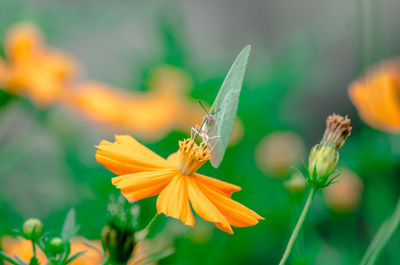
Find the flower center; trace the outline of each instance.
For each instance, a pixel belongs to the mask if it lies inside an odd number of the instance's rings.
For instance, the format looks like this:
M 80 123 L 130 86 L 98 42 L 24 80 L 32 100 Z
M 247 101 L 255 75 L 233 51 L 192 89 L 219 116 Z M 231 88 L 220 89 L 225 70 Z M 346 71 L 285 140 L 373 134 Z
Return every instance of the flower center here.
M 206 162 L 210 159 L 208 144 L 203 145 L 203 144 L 198 145 L 191 139 L 187 139 L 183 141 L 179 141 L 179 158 L 178 169 L 184 174 L 190 176 Z

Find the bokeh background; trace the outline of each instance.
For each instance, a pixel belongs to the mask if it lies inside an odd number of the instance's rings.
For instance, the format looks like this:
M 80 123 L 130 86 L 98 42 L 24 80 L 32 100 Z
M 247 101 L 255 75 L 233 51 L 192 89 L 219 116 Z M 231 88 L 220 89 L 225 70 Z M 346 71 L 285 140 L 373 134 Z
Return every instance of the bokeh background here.
M 254 227 L 235 229 L 233 236 L 220 231 L 197 217 L 194 229 L 189 229 L 178 221 L 163 217 L 157 229 L 175 248 L 175 253 L 159 264 L 277 264 L 302 207 L 305 191 L 292 192 L 285 183 L 294 175 L 292 167 L 302 167 L 300 161 L 307 161 L 308 150 L 322 138 L 326 117 L 333 112 L 351 117 L 354 131 L 341 151 L 339 166 L 347 168 L 357 184 L 340 190 L 336 198 L 350 198 L 350 205 L 335 207 L 335 196 L 318 194 L 291 257 L 291 264 L 353 264 L 358 263 L 376 230 L 393 209 L 400 192 L 399 183 L 400 137 L 372 129 L 361 121 L 347 94 L 348 85 L 362 74 L 369 65 L 400 54 L 400 41 L 398 30 L 399 0 L 318 1 L 314 0 L 284 1 L 177 1 L 98 1 L 0 0 L 0 45 L 2 58 L 8 57 L 4 49 L 7 31 L 17 22 L 31 22 L 43 32 L 47 45 L 63 51 L 73 58 L 81 68 L 77 82 L 97 81 L 106 84 L 110 91 L 124 91 L 140 98 L 155 89 L 155 83 L 165 80 L 155 74 L 161 69 L 176 77 L 177 94 L 190 104 L 191 110 L 174 113 L 177 120 L 185 118 L 182 126 L 172 126 L 151 139 L 131 128 L 102 122 L 100 114 L 96 121 L 61 103 L 40 108 L 28 98 L 1 91 L 0 118 L 0 235 L 5 235 L 31 217 L 41 218 L 49 231 L 59 229 L 68 210 L 74 206 L 81 227 L 79 234 L 90 239 L 99 238 L 106 214 L 106 206 L 110 194 L 119 194 L 109 181 L 114 175 L 95 161 L 95 146 L 102 139 L 113 140 L 113 134 L 131 134 L 164 157 L 177 150 L 177 142 L 185 137 L 190 126 L 202 122 L 198 114 L 203 112 L 196 99 L 211 105 L 234 58 L 245 45 L 252 44 L 252 50 L 239 105 L 238 138 L 228 150 L 220 168 L 215 170 L 208 164 L 201 168 L 202 173 L 239 185 L 243 188 L 233 197 L 267 218 Z M 400 232 L 397 231 L 383 252 L 377 264 L 400 264 Z M 139 202 L 142 208 L 140 219 L 144 224 L 155 214 L 155 197 Z M 174 100 L 157 108 L 174 108 Z M 265 139 L 272 133 L 279 137 Z

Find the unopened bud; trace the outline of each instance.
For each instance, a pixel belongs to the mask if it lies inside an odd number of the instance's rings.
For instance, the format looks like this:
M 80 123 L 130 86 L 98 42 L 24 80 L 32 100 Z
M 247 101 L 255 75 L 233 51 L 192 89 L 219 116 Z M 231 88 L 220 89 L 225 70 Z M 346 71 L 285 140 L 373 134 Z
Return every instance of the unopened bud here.
M 42 236 L 43 232 L 43 226 L 42 222 L 39 219 L 33 218 L 26 220 L 23 225 L 23 232 L 26 239 L 33 240 L 37 240 Z
M 294 193 L 293 194 L 302 192 L 305 188 L 307 183 L 305 179 L 301 173 L 299 172 L 294 172 L 291 176 L 285 183 L 284 186 L 285 184 L 286 189 L 288 189 L 290 193 Z
M 345 142 L 345 141 L 351 132 L 350 119 L 334 114 L 327 118 L 326 123 L 326 129 L 320 144 L 313 147 L 310 153 L 309 158 L 308 170 L 309 174 L 308 178 L 308 182 L 315 187 L 325 187 L 331 184 L 336 176 L 331 177 L 335 171 L 339 156 L 338 150 Z
M 119 263 L 124 264 L 128 261 L 132 254 L 133 250 L 135 246 L 135 240 L 134 233 L 131 229 L 125 230 L 119 229 L 115 227 L 107 225 L 103 227 L 102 233 L 102 237 L 105 248 L 109 255 L 110 260 Z
M 332 172 L 337 164 L 338 158 L 338 153 L 336 149 L 326 145 L 319 144 L 313 147 L 310 153 L 309 160 L 309 171 L 312 176 L 315 172 L 317 176 L 324 176 Z
M 62 253 L 64 251 L 65 245 L 64 241 L 60 238 L 58 237 L 51 239 L 49 246 L 49 250 L 52 254 L 56 255 Z

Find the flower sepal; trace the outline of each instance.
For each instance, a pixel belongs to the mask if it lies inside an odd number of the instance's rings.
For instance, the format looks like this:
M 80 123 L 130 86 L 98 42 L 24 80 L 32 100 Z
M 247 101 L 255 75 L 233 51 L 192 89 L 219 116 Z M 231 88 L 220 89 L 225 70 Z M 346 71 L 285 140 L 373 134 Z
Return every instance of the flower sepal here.
M 334 169 L 331 171 L 322 175 L 318 175 L 317 171 L 317 167 L 314 167 L 314 168 L 311 174 L 309 167 L 305 166 L 306 168 L 306 173 L 305 177 L 307 181 L 314 189 L 318 189 L 328 187 L 328 186 L 337 182 L 336 179 L 338 177 L 342 174 L 336 170 L 338 169 Z

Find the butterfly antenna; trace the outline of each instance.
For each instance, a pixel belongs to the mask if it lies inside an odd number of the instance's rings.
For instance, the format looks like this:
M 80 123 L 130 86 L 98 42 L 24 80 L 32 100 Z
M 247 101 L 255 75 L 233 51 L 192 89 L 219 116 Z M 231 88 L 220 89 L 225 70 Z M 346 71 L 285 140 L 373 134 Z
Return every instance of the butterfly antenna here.
M 198 102 L 206 113 L 209 114 L 209 113 L 204 106 L 200 100 Z

